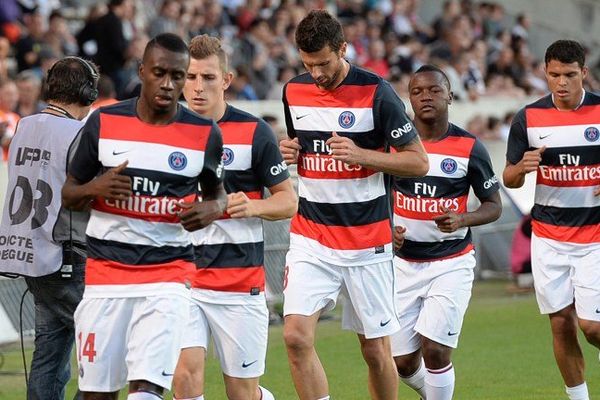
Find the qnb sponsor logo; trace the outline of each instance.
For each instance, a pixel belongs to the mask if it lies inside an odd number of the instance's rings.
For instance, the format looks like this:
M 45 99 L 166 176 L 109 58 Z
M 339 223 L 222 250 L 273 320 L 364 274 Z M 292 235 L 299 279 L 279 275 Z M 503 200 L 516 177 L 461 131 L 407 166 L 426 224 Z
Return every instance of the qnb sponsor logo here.
M 339 160 L 335 160 L 329 156 L 322 156 L 319 154 L 306 154 L 302 156 L 301 166 L 305 171 L 328 172 L 359 171 L 363 169 L 360 165 L 351 165 Z
M 458 212 L 460 207 L 459 200 L 458 198 L 436 198 L 422 197 L 418 195 L 415 197 L 408 197 L 401 193 L 396 192 L 395 206 L 396 210 L 404 210 L 413 212 L 434 213 L 443 213 L 442 209 L 444 208 L 453 211 Z
M 554 181 L 579 181 L 596 180 L 600 179 L 600 165 L 593 166 L 566 167 L 566 166 L 559 167 L 539 166 L 539 171 L 543 179 Z
M 150 197 L 135 195 L 125 200 L 114 200 L 104 199 L 106 206 L 111 208 L 128 211 L 143 215 L 158 216 L 175 216 L 181 209 L 179 204 L 186 200 L 166 197 Z
M 278 175 L 284 171 L 288 169 L 288 167 L 284 160 L 280 163 L 275 165 L 270 168 L 270 172 L 273 176 L 277 176 Z
M 412 131 L 413 127 L 411 123 L 407 123 L 403 126 L 395 129 L 390 132 L 390 136 L 395 139 L 399 138 L 404 135 L 404 134 L 409 132 Z
M 494 175 L 483 183 L 484 190 L 485 189 L 489 189 L 494 185 L 498 183 L 498 179 L 497 176 Z

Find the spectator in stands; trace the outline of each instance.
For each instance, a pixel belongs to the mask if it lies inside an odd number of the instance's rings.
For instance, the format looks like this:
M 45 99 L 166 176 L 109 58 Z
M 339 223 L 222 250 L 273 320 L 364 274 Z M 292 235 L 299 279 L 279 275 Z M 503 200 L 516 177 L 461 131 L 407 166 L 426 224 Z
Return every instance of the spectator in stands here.
M 387 61 L 385 58 L 385 47 L 383 41 L 379 39 L 377 39 L 370 42 L 368 46 L 368 54 L 366 60 L 362 66 L 367 69 L 372 71 L 381 77 L 385 79 L 389 79 L 389 66 Z
M 8 148 L 15 131 L 18 122 L 20 118 L 18 114 L 14 112 L 18 105 L 19 95 L 18 89 L 14 81 L 9 79 L 0 80 L 0 127 L 1 137 L 0 142 L 3 152 L 2 159 L 7 160 Z
M 90 7 L 83 28 L 76 34 L 76 38 L 79 49 L 79 54 L 86 59 L 92 59 L 96 54 L 98 50 L 98 45 L 96 41 L 96 33 L 97 29 L 96 26 L 98 19 L 107 13 L 109 11 L 105 3 L 96 3 Z
M 101 74 L 99 77 L 97 87 L 98 93 L 98 97 L 92 105 L 92 110 L 94 110 L 101 107 L 110 105 L 118 102 L 115 88 L 113 83 L 111 79 L 106 75 Z
M 528 40 L 529 32 L 531 26 L 531 22 L 529 16 L 524 13 L 520 13 L 516 18 L 516 24 L 513 28 L 511 32 L 512 36 L 521 38 L 526 41 Z
M 78 46 L 77 41 L 69 30 L 65 19 L 60 11 L 56 10 L 50 14 L 48 22 L 48 31 L 44 34 L 44 39 L 48 46 L 52 48 L 59 57 L 77 55 L 78 51 Z
M 0 81 L 7 79 L 9 75 L 11 68 L 11 59 L 9 58 L 10 50 L 10 43 L 8 39 L 4 37 L 0 36 Z
M 32 12 L 24 15 L 23 19 L 26 27 L 26 31 L 15 45 L 15 54 L 18 66 L 18 71 L 34 68 L 40 66 L 39 54 L 38 54 L 42 46 L 45 42 L 44 35 L 46 32 L 46 21 L 40 12 L 37 9 Z
M 511 266 L 511 271 L 518 288 L 532 288 L 533 284 L 531 263 L 531 254 L 532 218 L 530 214 L 528 214 L 523 216 L 513 235 L 510 258 Z
M 159 15 L 152 21 L 150 23 L 147 29 L 148 37 L 153 37 L 161 33 L 173 33 L 185 38 L 187 37 L 187 32 L 185 32 L 185 27 L 181 25 L 180 17 L 182 13 L 182 4 L 177 0 L 164 0 L 161 6 Z
M 236 68 L 235 78 L 232 82 L 225 94 L 228 100 L 258 100 L 258 97 L 253 87 L 250 82 L 250 77 L 246 69 L 242 64 Z
M 17 107 L 15 111 L 21 118 L 30 115 L 39 113 L 47 106 L 40 98 L 41 94 L 42 82 L 38 75 L 34 71 L 26 70 L 18 74 L 15 80 L 19 94 L 19 99 Z

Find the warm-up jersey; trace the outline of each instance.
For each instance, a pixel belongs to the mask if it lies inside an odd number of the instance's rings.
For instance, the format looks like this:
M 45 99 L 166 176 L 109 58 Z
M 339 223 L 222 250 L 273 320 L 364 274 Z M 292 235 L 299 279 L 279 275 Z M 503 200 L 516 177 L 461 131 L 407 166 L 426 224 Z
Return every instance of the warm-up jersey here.
M 263 228 L 262 221 L 259 217 L 247 218 L 231 218 L 225 213 L 222 217 L 205 228 L 192 234 L 195 247 L 197 269 L 192 287 L 219 291 L 258 294 L 263 291 L 265 286 Z M 251 199 L 262 199 L 265 187 L 270 187 L 278 184 L 289 178 L 287 166 L 283 161 L 275 136 L 266 122 L 245 112 L 228 105 L 225 114 L 218 122 L 223 138 L 223 164 L 226 171 L 224 185 L 227 193 L 243 192 Z
M 415 138 L 416 130 L 406 115 L 403 103 L 388 83 L 376 75 L 351 65 L 348 75 L 339 87 L 331 91 L 318 88 L 309 73 L 298 76 L 286 84 L 283 97 L 288 135 L 292 138 L 298 138 L 301 146 L 298 162 L 298 181 L 299 209 L 291 224 L 290 235 L 290 248 L 309 253 L 334 264 L 351 266 L 379 262 L 391 259 L 391 237 L 389 204 L 384 181 L 384 174 L 358 165 L 350 165 L 333 159 L 326 142 L 334 133 L 351 138 L 359 147 L 383 152 L 388 150 L 389 146 L 397 147 L 405 145 Z
M 219 129 L 214 123 L 195 114 L 180 106 L 173 121 L 167 125 L 151 125 L 140 120 L 136 114 L 136 98 L 94 111 L 83 129 L 80 145 L 70 166 L 69 173 L 81 182 L 87 182 L 108 169 L 117 166 L 127 160 L 128 164 L 123 174 L 131 177 L 133 195 L 126 200 L 110 200 L 100 197 L 93 200 L 91 215 L 87 230 L 88 257 L 86 267 L 86 297 L 130 297 L 185 290 L 184 283 L 190 280 L 195 270 L 193 247 L 188 233 L 180 223 L 178 203 L 196 201 L 199 181 L 209 186 L 221 183 L 222 168 L 221 161 L 222 141 Z
M 424 141 L 423 144 L 428 154 L 430 167 L 426 176 L 419 178 L 394 178 L 393 204 L 394 214 L 394 225 L 406 227 L 405 240 L 403 246 L 395 252 L 397 256 L 410 261 L 429 261 L 455 257 L 473 250 L 470 230 L 467 226 L 450 233 L 445 233 L 439 230 L 433 218 L 445 214 L 444 208 L 457 213 L 466 213 L 470 186 L 478 198 L 488 198 L 499 190 L 498 178 L 494 174 L 489 154 L 481 142 L 469 133 L 454 125 L 450 124 L 448 131 L 443 138 L 435 142 Z
M 516 165 L 522 158 L 526 151 L 546 146 L 541 162 L 538 168 L 535 195 L 535 204 L 532 210 L 532 230 L 538 237 L 559 241 L 579 244 L 600 243 L 600 196 L 594 196 L 594 190 L 600 186 L 600 96 L 587 92 L 579 109 L 572 111 L 560 111 L 554 107 L 551 96 L 545 97 L 519 111 L 516 115 L 511 126 L 508 143 L 507 160 Z

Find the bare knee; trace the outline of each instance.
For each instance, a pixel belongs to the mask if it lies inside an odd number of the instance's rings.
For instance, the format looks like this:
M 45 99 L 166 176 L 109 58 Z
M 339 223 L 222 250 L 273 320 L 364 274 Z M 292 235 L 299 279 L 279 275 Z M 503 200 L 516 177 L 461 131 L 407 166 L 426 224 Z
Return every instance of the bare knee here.
M 426 366 L 431 369 L 440 369 L 445 367 L 449 365 L 451 361 L 451 356 L 452 348 L 428 339 L 423 337 L 422 344 L 423 358 L 424 358 Z
M 394 357 L 394 361 L 399 375 L 402 377 L 408 377 L 413 375 L 417 371 L 420 366 L 421 362 L 421 354 L 420 350 L 418 350 L 410 354 L 403 355 Z
M 237 378 L 232 378 L 224 375 L 225 381 L 226 393 L 228 400 L 251 400 L 260 398 L 260 393 L 258 387 L 258 378 L 251 378 L 247 379 Z
M 381 370 L 385 368 L 385 365 L 391 361 L 391 351 L 388 338 L 376 338 L 374 339 L 365 339 L 361 340 L 361 350 L 365 361 L 370 369 L 375 370 Z
M 553 332 L 554 337 L 576 337 L 577 333 L 577 320 L 574 307 L 572 305 L 568 307 L 555 313 L 550 314 L 549 316 L 551 324 L 552 334 Z
M 289 352 L 301 352 L 314 348 L 314 332 L 310 329 L 308 329 L 297 321 L 291 320 L 290 321 L 286 320 L 283 333 L 284 341 Z
M 587 320 L 579 320 L 579 324 L 585 336 L 587 341 L 594 346 L 599 347 L 600 345 L 600 322 Z

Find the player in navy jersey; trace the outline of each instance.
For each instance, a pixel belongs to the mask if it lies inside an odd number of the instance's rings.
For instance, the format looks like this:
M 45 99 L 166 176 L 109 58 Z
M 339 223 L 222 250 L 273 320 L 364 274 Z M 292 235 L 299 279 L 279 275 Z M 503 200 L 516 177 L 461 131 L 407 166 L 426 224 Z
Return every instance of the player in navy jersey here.
M 532 212 L 532 269 L 537 300 L 541 313 L 549 315 L 553 339 L 553 348 L 556 361 L 566 386 L 566 392 L 571 400 L 588 400 L 589 396 L 584 374 L 584 360 L 577 336 L 577 325 L 581 328 L 588 342 L 600 349 L 600 96 L 583 90 L 583 82 L 588 72 L 585 62 L 585 51 L 578 42 L 560 39 L 548 47 L 545 54 L 546 78 L 551 94 L 527 106 L 515 115 L 510 129 L 507 150 L 507 163 L 503 174 L 504 184 L 511 189 L 523 186 L 526 174 L 537 171 L 535 202 Z
M 287 164 L 298 163 L 299 185 L 299 209 L 291 224 L 290 249 L 286 258 L 284 301 L 284 337 L 294 384 L 301 400 L 329 399 L 329 389 L 326 375 L 314 347 L 317 322 L 322 311 L 333 308 L 341 291 L 349 300 L 344 308 L 343 327 L 357 333 L 363 355 L 369 370 L 369 392 L 373 399 L 396 399 L 398 380 L 390 349 L 389 336 L 399 329 L 393 301 L 394 271 L 391 263 L 392 253 L 389 202 L 383 173 L 404 176 L 421 176 L 427 172 L 427 157 L 402 102 L 388 83 L 375 74 L 351 65 L 344 59 L 346 47 L 340 23 L 324 10 L 314 10 L 301 21 L 296 31 L 296 40 L 302 61 L 308 72 L 293 79 L 286 84 L 283 95 L 287 129 L 290 140 L 284 140 L 279 144 Z M 396 148 L 396 153 L 388 152 L 389 147 Z
M 435 66 L 425 65 L 415 72 L 409 83 L 409 96 L 415 115 L 414 123 L 428 153 L 430 169 L 424 178 L 395 178 L 393 188 L 395 263 L 397 277 L 396 305 L 401 324 L 401 330 L 392 336 L 392 350 L 401 380 L 420 394 L 424 400 L 450 400 L 453 395 L 455 378 L 451 358 L 452 349 L 457 347 L 459 334 L 470 297 L 474 274 L 475 260 L 469 227 L 489 223 L 499 218 L 501 211 L 498 180 L 494 174 L 489 156 L 483 145 L 473 135 L 448 122 L 448 107 L 453 100 L 448 79 L 444 72 Z M 467 198 L 471 187 L 482 204 L 475 210 L 467 213 Z
M 170 386 L 181 348 L 181 339 L 189 317 L 190 283 L 195 271 L 193 247 L 188 232 L 205 227 L 222 214 L 226 204 L 226 196 L 222 182 L 222 139 L 217 125 L 177 104 L 186 79 L 189 56 L 187 45 L 175 34 L 160 34 L 147 44 L 139 71 L 142 86 L 140 97 L 124 101 L 95 111 L 84 126 L 80 144 L 70 166 L 68 179 L 62 191 L 64 206 L 77 207 L 91 206 L 91 216 L 86 233 L 88 249 L 84 297 L 75 313 L 80 389 L 88 399 L 116 399 L 119 391 L 129 381 L 129 400 L 158 400 Z M 202 187 L 203 201 L 197 201 L 198 184 Z
M 276 137 L 266 122 L 226 103 L 223 94 L 234 78 L 229 68 L 227 56 L 218 38 L 203 35 L 193 38 L 189 46 L 191 59 L 183 92 L 189 107 L 201 115 L 216 121 L 222 131 L 224 147 L 223 161 L 226 174 L 224 183 L 228 196 L 227 212 L 208 227 L 193 233 L 198 269 L 192 283 L 192 306 L 190 323 L 183 341 L 183 348 L 174 379 L 175 399 L 203 400 L 204 384 L 204 367 L 206 352 L 211 336 L 221 365 L 228 399 L 269 400 L 275 399 L 268 390 L 258 385 L 260 376 L 264 373 L 268 330 L 268 311 L 264 294 L 265 281 L 262 219 L 277 220 L 292 217 L 297 208 L 297 198 L 277 144 Z M 268 188 L 271 197 L 264 198 L 264 188 Z

